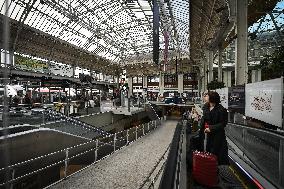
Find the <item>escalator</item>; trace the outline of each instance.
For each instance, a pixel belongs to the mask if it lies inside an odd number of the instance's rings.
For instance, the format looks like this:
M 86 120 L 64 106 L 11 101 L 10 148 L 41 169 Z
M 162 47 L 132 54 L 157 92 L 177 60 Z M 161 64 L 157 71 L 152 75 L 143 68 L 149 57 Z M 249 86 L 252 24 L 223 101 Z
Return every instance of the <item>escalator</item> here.
M 283 178 L 283 147 L 283 136 L 279 135 L 259 129 L 251 128 L 229 123 L 226 128 L 229 151 L 230 166 L 218 166 L 218 185 L 213 188 L 228 189 L 239 189 L 244 188 L 255 189 L 259 189 L 270 188 L 268 189 L 284 188 L 283 182 L 281 182 Z M 192 152 L 189 147 L 191 142 L 195 142 L 191 138 L 198 133 L 192 133 L 190 127 L 182 122 L 180 122 L 175 133 L 169 152 L 167 160 L 159 186 L 159 188 L 164 189 L 178 188 L 203 189 L 209 188 L 199 184 L 193 179 L 191 166 L 192 158 Z M 186 170 L 182 169 L 187 166 Z

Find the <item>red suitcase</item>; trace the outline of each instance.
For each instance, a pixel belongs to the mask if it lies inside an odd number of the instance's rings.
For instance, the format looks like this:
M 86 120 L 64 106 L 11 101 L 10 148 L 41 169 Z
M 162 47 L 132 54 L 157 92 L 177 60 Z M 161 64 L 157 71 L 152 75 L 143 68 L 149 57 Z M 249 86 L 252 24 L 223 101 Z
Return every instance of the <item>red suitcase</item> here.
M 193 152 L 193 167 L 192 172 L 194 180 L 200 184 L 210 187 L 214 187 L 218 185 L 218 174 L 217 170 L 218 165 L 217 156 L 211 153 L 207 152 L 206 153 L 206 148 L 207 134 L 205 134 L 204 146 L 205 152 L 199 152 L 197 151 Z

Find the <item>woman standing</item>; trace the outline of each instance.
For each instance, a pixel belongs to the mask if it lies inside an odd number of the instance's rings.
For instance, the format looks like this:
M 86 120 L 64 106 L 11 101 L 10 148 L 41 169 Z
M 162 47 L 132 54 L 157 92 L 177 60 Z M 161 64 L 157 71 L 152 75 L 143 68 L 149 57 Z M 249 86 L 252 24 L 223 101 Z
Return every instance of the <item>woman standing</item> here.
M 210 152 L 214 154 L 218 157 L 218 164 L 221 165 L 227 165 L 229 164 L 228 153 L 228 148 L 224 129 L 227 124 L 228 120 L 227 113 L 226 109 L 220 104 L 220 97 L 218 93 L 216 92 L 209 92 L 208 95 L 209 99 L 209 103 L 206 103 L 203 108 L 203 116 L 201 120 L 201 126 L 200 133 L 201 138 L 204 138 L 204 133 L 207 133 L 207 138 L 206 151 Z

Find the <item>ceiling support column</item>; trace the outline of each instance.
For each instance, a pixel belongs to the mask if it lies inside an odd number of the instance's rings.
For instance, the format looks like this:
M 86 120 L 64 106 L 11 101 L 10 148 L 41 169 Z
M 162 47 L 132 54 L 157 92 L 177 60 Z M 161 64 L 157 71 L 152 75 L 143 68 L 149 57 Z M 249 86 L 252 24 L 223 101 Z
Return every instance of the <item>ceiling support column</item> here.
M 248 49 L 247 45 L 248 31 L 247 14 L 248 4 L 248 0 L 242 0 L 240 1 L 236 0 L 237 8 L 237 23 L 236 25 L 237 31 L 236 48 L 235 53 L 236 53 L 235 57 L 236 61 L 235 70 L 235 85 L 242 85 L 246 83 L 247 83 L 248 64 L 247 60 L 248 60 L 247 48 Z
M 209 50 L 211 51 L 208 51 L 208 58 L 207 56 L 208 64 L 209 73 L 208 78 L 208 82 L 209 84 L 212 80 L 213 82 L 213 64 L 214 56 L 213 51 Z
M 201 95 L 202 87 L 202 81 L 203 79 L 202 78 L 198 78 L 198 97 L 202 96 Z
M 159 95 L 163 96 L 164 92 L 164 75 L 161 71 L 159 77 Z
M 257 70 L 251 70 L 251 83 L 255 83 L 257 81 L 256 76 L 256 74 Z
M 208 79 L 207 64 L 205 60 L 203 60 L 202 65 L 202 70 L 201 68 L 202 72 L 202 77 L 203 75 L 202 80 L 202 92 L 206 91 L 207 89 Z
M 232 71 L 230 71 L 226 70 L 225 72 L 224 70 L 224 77 L 223 81 L 225 85 L 225 87 L 231 87 L 232 80 L 231 77 Z
M 116 82 L 117 86 L 117 89 L 119 89 L 120 85 L 119 78 L 120 80 L 120 75 L 117 75 L 117 84 Z
M 220 47 L 218 50 L 218 81 L 221 82 L 222 82 L 222 53 L 223 51 Z
M 260 68 L 257 72 L 257 80 L 258 82 L 262 81 L 261 78 L 261 70 Z
M 143 76 L 143 81 L 142 79 L 143 85 L 143 89 L 147 89 L 148 85 L 148 77 L 147 76 Z
M 178 74 L 178 92 L 180 95 L 181 96 L 182 96 L 183 90 L 184 89 L 183 82 L 183 74 Z
M 127 80 L 128 84 L 129 92 L 129 97 L 133 95 L 133 78 L 132 77 L 128 77 L 128 82 Z

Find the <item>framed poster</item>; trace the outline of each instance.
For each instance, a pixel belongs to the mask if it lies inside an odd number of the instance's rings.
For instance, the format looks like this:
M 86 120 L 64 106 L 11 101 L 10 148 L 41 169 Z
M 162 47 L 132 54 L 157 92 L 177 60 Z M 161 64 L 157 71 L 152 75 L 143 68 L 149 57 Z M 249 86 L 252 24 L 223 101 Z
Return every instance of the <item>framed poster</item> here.
M 222 88 L 220 89 L 216 89 L 216 92 L 219 94 L 220 98 L 221 104 L 224 108 L 228 109 L 228 90 L 229 92 L 228 88 Z
M 245 115 L 251 117 L 252 117 L 270 124 L 280 127 L 282 127 L 282 119 L 283 97 L 283 78 L 274 79 L 255 83 L 246 84 L 246 96 Z
M 243 85 L 239 85 L 241 86 L 234 86 L 229 88 L 228 95 L 228 103 L 229 109 L 235 112 L 238 112 L 244 114 L 245 112 L 245 86 Z

